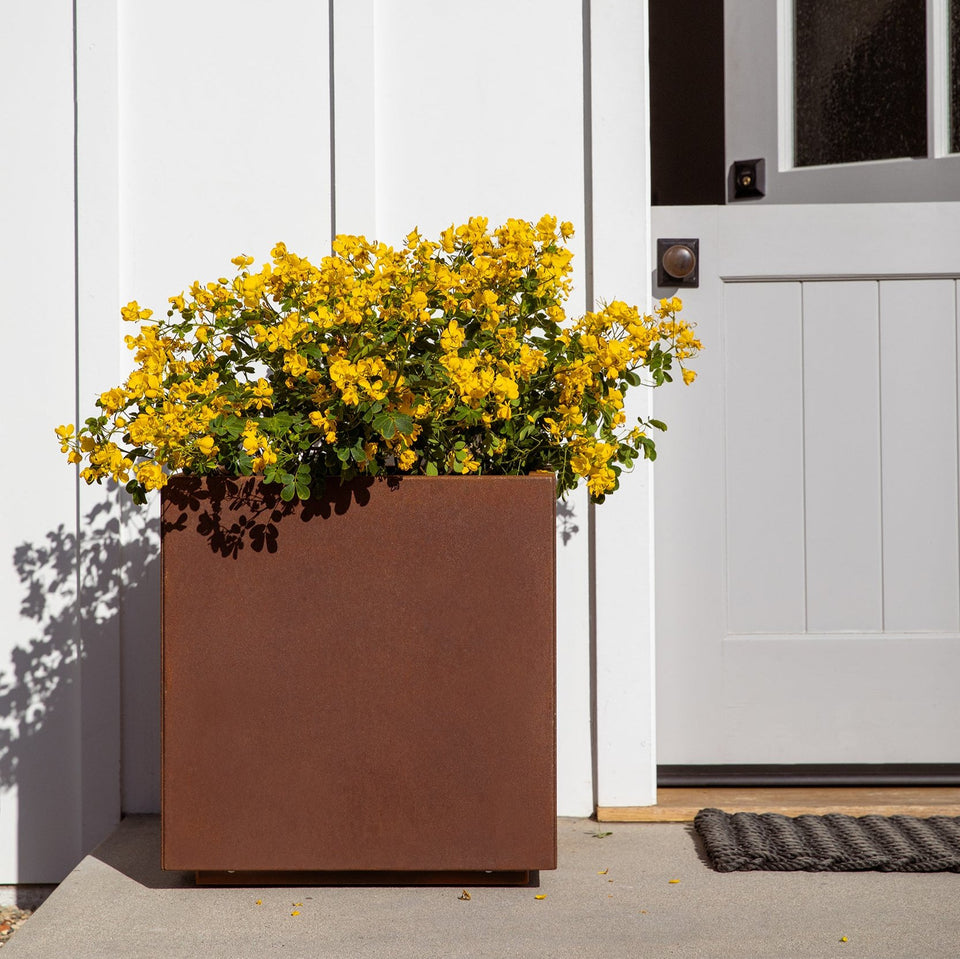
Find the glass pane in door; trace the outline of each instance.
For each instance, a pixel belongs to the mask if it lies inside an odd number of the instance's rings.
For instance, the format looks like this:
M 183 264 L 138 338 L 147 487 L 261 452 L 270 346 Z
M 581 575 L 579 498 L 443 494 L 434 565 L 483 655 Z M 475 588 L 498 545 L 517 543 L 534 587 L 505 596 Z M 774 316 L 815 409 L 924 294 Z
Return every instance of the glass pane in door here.
M 809 166 L 927 155 L 926 11 L 925 0 L 794 0 L 794 28 L 795 166 Z M 952 16 L 955 23 L 958 3 L 953 0 Z
M 950 7 L 949 34 L 949 55 L 950 153 L 960 153 L 960 0 L 951 0 Z

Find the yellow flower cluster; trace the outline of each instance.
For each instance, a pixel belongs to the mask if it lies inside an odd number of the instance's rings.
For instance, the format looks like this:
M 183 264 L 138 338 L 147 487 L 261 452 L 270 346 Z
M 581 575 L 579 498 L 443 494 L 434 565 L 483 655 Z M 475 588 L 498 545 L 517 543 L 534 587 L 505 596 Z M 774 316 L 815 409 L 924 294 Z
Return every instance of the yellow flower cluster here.
M 701 348 L 690 326 L 679 318 L 680 300 L 663 300 L 652 317 L 619 300 L 571 321 L 562 307 L 572 283 L 571 225 L 548 215 L 535 223 L 514 219 L 491 231 L 482 216 L 443 231 L 435 242 L 413 230 L 400 250 L 359 236 L 337 236 L 330 254 L 315 265 L 278 243 L 259 271 L 245 253 L 232 259 L 237 273 L 171 296 L 166 319 L 157 321 L 134 300 L 121 310 L 124 319 L 141 325 L 138 333 L 125 338 L 137 364 L 124 383 L 98 397 L 99 415 L 56 430 L 61 447 L 89 483 L 109 479 L 122 484 L 141 502 L 146 492 L 163 487 L 169 472 L 255 474 L 282 485 L 283 497 L 303 496 L 327 477 L 390 472 L 517 473 L 555 471 L 561 494 L 584 479 L 595 501 L 617 488 L 621 471 L 656 451 L 647 431 L 664 427 L 655 419 L 628 424 L 623 397 L 629 387 L 668 383 L 675 362 L 688 384 L 695 375 L 684 363 Z

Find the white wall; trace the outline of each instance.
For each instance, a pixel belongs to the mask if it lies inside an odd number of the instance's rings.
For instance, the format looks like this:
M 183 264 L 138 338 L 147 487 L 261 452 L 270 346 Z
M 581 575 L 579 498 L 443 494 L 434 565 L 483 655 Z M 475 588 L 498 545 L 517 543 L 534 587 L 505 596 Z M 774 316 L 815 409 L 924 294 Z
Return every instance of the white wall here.
M 159 593 L 156 509 L 135 510 L 108 491 L 77 486 L 53 439 L 53 426 L 91 414 L 94 396 L 123 377 L 128 364 L 118 308 L 132 298 L 159 312 L 185 286 L 230 272 L 229 258 L 243 251 L 263 262 L 277 239 L 315 259 L 327 252 L 332 231 L 362 232 L 396 245 L 415 224 L 428 235 L 477 213 L 498 222 L 550 212 L 576 223 L 576 290 L 569 310 L 581 312 L 592 295 L 645 301 L 647 288 L 644 5 L 617 0 L 492 0 L 481 7 L 461 0 L 302 0 L 145 4 L 77 0 L 75 36 L 72 3 L 59 0 L 11 6 L 0 42 L 1 120 L 19 149 L 0 153 L 0 271 L 17 305 L 2 307 L 15 358 L 3 383 L 2 439 L 11 465 L 0 476 L 0 563 L 19 559 L 22 573 L 0 578 L 0 730 L 21 723 L 20 740 L 0 739 L 0 882 L 57 881 L 126 812 L 159 810 Z M 594 530 L 583 492 L 572 495 L 558 517 L 559 810 L 585 816 L 601 803 L 643 802 L 652 762 L 648 588 L 649 487 L 643 471 Z M 46 714 L 29 709 L 25 674 L 46 701 Z M 77 577 L 86 589 L 77 621 Z M 40 675 L 53 661 L 58 685 Z M 600 559 L 594 576 L 589 565 L 593 547 Z M 593 617 L 592 582 L 602 614 Z
M 0 475 L 0 597 L 2 604 L 0 643 L 0 881 L 42 882 L 62 875 L 80 855 L 82 829 L 80 632 L 75 617 L 76 489 L 53 436 L 53 427 L 75 419 L 75 341 L 72 17 L 70 0 L 48 0 L 34 4 L 15 4 L 6 9 L 0 41 L 0 119 L 5 145 L 0 154 L 0 281 L 3 289 L 2 328 L 5 335 L 0 436 L 5 462 Z M 45 829 L 55 823 L 56 841 L 48 841 Z

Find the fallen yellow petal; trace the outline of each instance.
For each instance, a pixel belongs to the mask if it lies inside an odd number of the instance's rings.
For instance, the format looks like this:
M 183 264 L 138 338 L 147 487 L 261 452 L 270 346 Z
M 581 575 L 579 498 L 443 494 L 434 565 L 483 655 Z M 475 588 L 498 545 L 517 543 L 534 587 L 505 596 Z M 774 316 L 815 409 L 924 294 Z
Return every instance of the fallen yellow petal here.
M 262 900 L 258 899 L 255 904 L 257 905 L 261 905 L 262 904 Z
M 607 875 L 609 870 L 608 869 L 605 869 L 598 871 L 597 875 Z
M 291 916 L 296 916 L 300 914 L 299 910 L 295 910 L 291 912 Z
M 464 889 L 458 899 L 466 901 L 471 899 L 471 895 L 468 891 Z
M 671 884 L 676 884 L 680 883 L 680 879 L 672 879 L 668 881 Z
M 842 936 L 839 941 L 842 942 L 846 942 L 848 941 L 848 937 L 844 936 Z
M 546 898 L 546 894 L 538 894 L 533 897 L 537 900 L 542 900 Z

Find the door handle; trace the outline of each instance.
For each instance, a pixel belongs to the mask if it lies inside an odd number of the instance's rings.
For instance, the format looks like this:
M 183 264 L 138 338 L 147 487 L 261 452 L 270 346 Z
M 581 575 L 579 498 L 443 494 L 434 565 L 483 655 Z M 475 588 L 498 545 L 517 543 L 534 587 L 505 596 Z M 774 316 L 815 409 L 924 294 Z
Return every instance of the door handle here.
M 671 239 L 657 238 L 657 271 L 656 282 L 658 287 L 699 288 L 699 239 Z

